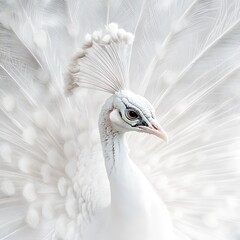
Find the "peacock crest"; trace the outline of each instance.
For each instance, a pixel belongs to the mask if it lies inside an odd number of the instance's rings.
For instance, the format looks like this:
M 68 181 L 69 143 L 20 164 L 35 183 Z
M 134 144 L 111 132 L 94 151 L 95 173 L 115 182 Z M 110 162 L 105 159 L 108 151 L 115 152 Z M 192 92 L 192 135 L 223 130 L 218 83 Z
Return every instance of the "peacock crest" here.
M 128 32 L 121 28 L 120 29 L 116 23 L 111 23 L 105 27 L 105 31 L 100 30 L 98 31 L 94 31 L 92 35 L 88 34 L 85 36 L 85 40 L 81 49 L 79 49 L 72 61 L 72 63 L 69 68 L 69 72 L 66 78 L 67 83 L 65 88 L 69 91 L 77 87 L 86 87 L 108 92 L 113 94 L 118 91 L 127 88 L 128 80 L 130 49 L 130 45 L 133 43 L 134 37 L 132 33 Z

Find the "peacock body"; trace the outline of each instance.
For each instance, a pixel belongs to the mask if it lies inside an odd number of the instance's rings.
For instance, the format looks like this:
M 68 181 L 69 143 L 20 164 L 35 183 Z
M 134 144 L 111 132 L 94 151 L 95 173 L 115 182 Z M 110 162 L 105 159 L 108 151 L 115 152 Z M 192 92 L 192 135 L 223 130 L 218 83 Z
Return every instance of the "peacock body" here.
M 0 240 L 16 239 L 37 240 L 50 239 L 81 240 L 236 240 L 240 239 L 240 193 L 239 189 L 240 171 L 239 165 L 240 117 L 239 79 L 240 75 L 240 0 L 133 0 L 119 0 L 115 1 L 95 0 L 84 1 L 80 0 L 0 0 L 0 202 Z M 168 144 L 148 134 L 154 135 L 166 141 L 168 136 Z

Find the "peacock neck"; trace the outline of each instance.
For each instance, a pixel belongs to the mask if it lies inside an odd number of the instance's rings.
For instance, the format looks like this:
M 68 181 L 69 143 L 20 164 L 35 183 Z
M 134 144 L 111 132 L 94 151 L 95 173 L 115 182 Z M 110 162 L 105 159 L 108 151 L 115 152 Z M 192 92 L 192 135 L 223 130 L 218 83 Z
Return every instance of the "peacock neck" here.
M 111 199 L 111 214 L 118 216 L 122 216 L 122 220 L 128 218 L 128 216 L 130 209 L 134 209 L 134 207 L 141 197 L 138 197 L 138 195 L 135 191 L 135 187 L 138 182 L 133 172 L 136 167 L 130 159 L 128 155 L 128 149 L 124 133 L 114 130 L 111 124 L 109 117 L 110 112 L 113 110 L 111 103 L 107 101 L 104 106 L 100 115 L 99 124 L 99 129 L 101 138 L 103 154 L 105 159 L 105 167 L 107 172 L 110 185 Z
M 113 110 L 111 99 L 106 102 L 101 113 L 99 121 L 99 129 L 101 138 L 103 153 L 105 160 L 105 165 L 108 176 L 110 180 L 118 176 L 122 176 L 122 174 L 130 165 L 130 160 L 128 154 L 128 147 L 125 138 L 125 134 L 121 132 L 114 130 L 111 124 L 109 117 L 110 112 Z

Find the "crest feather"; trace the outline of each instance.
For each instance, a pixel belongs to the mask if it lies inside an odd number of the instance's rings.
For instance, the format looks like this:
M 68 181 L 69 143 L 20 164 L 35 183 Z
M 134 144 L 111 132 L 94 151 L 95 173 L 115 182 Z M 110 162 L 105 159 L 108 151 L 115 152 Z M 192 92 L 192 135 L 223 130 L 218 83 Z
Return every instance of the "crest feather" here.
M 118 28 L 118 24 L 112 23 L 107 25 L 105 31 L 95 31 L 92 35 L 88 34 L 85 37 L 85 41 L 82 46 L 73 59 L 66 77 L 66 89 L 69 94 L 74 88 L 81 87 L 90 88 L 111 93 L 127 88 L 128 78 L 128 72 L 130 53 L 129 48 L 132 43 L 134 38 L 133 34 L 122 29 Z

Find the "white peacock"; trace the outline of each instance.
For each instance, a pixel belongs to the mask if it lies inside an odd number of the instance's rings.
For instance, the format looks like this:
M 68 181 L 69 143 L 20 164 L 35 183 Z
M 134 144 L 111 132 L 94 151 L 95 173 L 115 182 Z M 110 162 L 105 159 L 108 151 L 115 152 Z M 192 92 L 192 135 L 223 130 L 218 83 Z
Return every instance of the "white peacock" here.
M 51 0 L 35 1 L 26 0 L 12 1 L 0 1 L 0 192 L 0 240 L 45 240 L 50 239 L 81 240 L 238 240 L 240 235 L 239 228 L 240 193 L 239 189 L 240 171 L 239 165 L 240 101 L 238 94 L 240 69 L 240 35 L 240 4 L 238 0 L 218 0 L 200 1 L 176 0 L 103 1 Z M 63 90 L 67 79 L 67 93 L 73 92 L 72 96 L 66 97 Z M 161 141 L 149 135 L 154 135 L 165 141 Z M 166 134 L 159 122 L 167 129 Z

